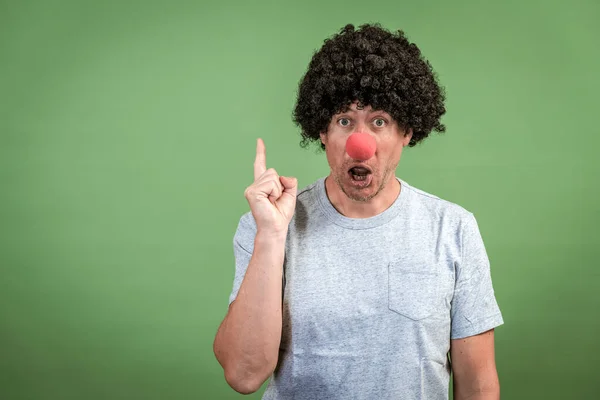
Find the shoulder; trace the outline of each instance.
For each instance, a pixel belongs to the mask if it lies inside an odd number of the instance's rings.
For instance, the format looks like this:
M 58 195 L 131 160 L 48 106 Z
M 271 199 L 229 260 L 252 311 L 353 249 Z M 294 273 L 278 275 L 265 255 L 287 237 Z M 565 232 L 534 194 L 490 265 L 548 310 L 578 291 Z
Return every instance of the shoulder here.
M 322 179 L 318 179 L 298 190 L 297 197 L 297 204 L 300 203 L 304 204 L 305 203 L 310 203 L 316 201 L 318 197 L 318 186 L 321 182 Z
M 402 180 L 402 185 L 407 190 L 410 204 L 414 212 L 411 214 L 418 218 L 426 218 L 441 223 L 449 223 L 456 226 L 462 225 L 473 218 L 473 212 L 458 204 L 414 186 Z

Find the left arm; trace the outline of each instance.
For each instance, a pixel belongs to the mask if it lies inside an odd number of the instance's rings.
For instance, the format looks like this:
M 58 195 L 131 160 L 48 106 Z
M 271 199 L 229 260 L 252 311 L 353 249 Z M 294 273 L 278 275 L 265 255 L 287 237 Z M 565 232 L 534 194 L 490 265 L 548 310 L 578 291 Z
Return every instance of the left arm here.
M 500 400 L 500 387 L 495 362 L 494 339 L 494 330 L 492 329 L 482 333 L 472 336 L 451 340 L 450 354 L 453 378 L 454 400 Z

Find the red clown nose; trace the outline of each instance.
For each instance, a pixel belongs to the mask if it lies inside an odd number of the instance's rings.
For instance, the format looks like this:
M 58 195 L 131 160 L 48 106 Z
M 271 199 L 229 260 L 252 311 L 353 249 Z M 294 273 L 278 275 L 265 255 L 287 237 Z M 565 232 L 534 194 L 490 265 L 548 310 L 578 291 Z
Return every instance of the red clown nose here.
M 374 138 L 367 133 L 359 132 L 353 134 L 347 139 L 346 146 L 346 151 L 351 158 L 363 161 L 370 159 L 374 154 L 376 150 L 376 142 Z

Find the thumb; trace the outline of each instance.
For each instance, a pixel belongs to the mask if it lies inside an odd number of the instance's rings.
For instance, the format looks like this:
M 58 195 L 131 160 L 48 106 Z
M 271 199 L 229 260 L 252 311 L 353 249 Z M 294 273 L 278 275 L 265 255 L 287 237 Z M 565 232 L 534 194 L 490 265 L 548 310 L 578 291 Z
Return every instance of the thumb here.
M 280 206 L 281 211 L 287 219 L 289 221 L 294 213 L 296 201 L 297 191 L 297 179 L 292 177 L 288 177 L 280 176 L 280 181 L 284 188 L 283 192 L 281 196 L 277 201 L 277 205 Z
M 290 177 L 280 176 L 280 181 L 284 188 L 283 194 L 284 193 L 286 193 L 291 195 L 295 198 L 297 194 L 298 183 L 297 178 L 293 177 Z

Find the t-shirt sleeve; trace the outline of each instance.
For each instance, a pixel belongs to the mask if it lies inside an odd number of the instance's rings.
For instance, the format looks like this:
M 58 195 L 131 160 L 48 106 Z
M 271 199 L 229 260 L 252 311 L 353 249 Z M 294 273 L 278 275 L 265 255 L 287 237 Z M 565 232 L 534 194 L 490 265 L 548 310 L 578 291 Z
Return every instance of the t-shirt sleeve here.
M 250 211 L 240 218 L 233 240 L 233 248 L 235 260 L 235 272 L 232 290 L 229 299 L 229 305 L 235 300 L 243 280 L 253 252 L 254 245 L 254 241 L 256 234 L 256 224 Z
M 455 287 L 451 311 L 452 320 L 451 339 L 457 339 L 479 334 L 503 324 L 503 318 L 495 297 L 491 276 L 490 263 L 476 219 L 470 212 L 466 219 L 462 224 L 461 241 L 461 260 L 456 264 Z

